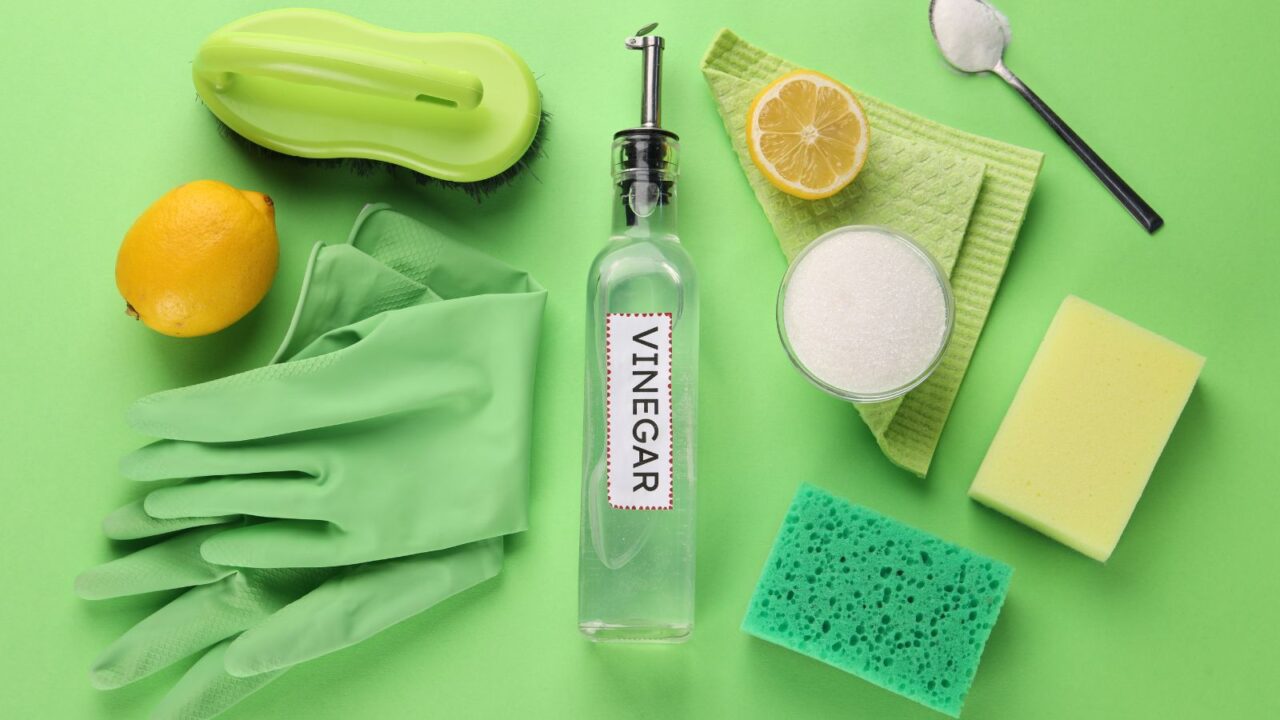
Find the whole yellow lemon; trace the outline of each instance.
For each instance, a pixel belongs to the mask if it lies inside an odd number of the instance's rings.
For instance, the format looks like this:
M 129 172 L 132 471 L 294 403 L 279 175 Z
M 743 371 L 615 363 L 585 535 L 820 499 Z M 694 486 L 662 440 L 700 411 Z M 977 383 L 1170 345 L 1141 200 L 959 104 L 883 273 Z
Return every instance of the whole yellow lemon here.
M 240 190 L 219 181 L 199 180 L 173 189 L 150 206 L 135 222 L 125 236 L 117 258 L 116 285 L 126 301 L 126 312 L 162 334 L 178 337 L 192 337 L 216 332 L 241 319 L 263 299 L 274 278 L 279 260 L 273 201 L 262 193 Z

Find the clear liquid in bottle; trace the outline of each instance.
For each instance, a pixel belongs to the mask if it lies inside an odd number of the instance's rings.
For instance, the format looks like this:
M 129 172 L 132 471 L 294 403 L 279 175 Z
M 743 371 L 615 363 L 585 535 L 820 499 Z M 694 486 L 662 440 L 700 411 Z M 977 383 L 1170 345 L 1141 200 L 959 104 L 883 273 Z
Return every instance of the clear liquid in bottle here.
M 677 137 L 656 127 L 619 132 L 614 141 L 615 210 L 612 236 L 593 263 L 588 282 L 587 351 L 579 589 L 579 628 L 592 640 L 678 642 L 688 638 L 693 628 L 695 548 L 695 444 L 699 323 L 696 280 L 692 263 L 676 233 L 675 181 L 677 173 Z

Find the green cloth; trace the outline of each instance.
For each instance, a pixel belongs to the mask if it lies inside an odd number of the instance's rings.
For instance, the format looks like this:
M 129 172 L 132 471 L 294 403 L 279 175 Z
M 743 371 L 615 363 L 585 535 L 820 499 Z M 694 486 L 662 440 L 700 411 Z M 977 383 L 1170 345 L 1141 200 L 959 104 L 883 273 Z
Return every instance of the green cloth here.
M 851 187 L 826 200 L 806 201 L 780 192 L 755 168 L 745 143 L 745 121 L 750 103 L 765 85 L 799 67 L 747 43 L 728 30 L 721 30 L 704 57 L 701 66 L 744 171 L 789 260 L 809 242 L 830 229 L 851 224 L 879 224 L 906 232 L 928 249 L 949 274 L 956 305 L 956 325 L 941 364 L 926 382 L 900 399 L 856 407 L 889 460 L 923 477 L 927 472 L 942 431 L 982 329 L 1026 211 L 1043 157 L 1040 153 L 950 129 L 858 92 L 872 129 L 867 163 Z
M 80 597 L 97 600 L 178 590 L 180 594 L 118 638 L 95 660 L 90 678 L 99 689 L 125 686 L 191 656 L 201 656 L 156 707 L 154 718 L 201 720 L 217 715 L 298 663 L 351 646 L 499 573 L 505 536 L 527 528 L 532 385 L 545 292 L 532 278 L 382 206 L 369 206 L 360 214 L 348 242 L 314 247 L 292 325 L 272 364 L 216 381 L 147 396 L 130 407 L 131 426 L 164 438 L 126 457 L 122 470 L 135 481 L 174 480 L 108 515 L 102 529 L 113 540 L 150 539 L 152 543 L 82 574 L 75 583 Z

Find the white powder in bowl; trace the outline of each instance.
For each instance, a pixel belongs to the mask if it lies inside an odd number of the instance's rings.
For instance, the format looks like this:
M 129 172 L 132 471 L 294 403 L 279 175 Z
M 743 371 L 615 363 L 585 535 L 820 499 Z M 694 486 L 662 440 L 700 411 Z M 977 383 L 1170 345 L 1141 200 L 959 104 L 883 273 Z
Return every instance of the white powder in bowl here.
M 1010 39 L 1010 30 L 1007 18 L 984 0 L 933 0 L 930 12 L 930 20 L 937 43 L 947 61 L 957 69 L 967 72 L 987 71 L 993 69 L 1000 60 L 1004 50 Z
M 819 239 L 796 261 L 782 294 L 782 318 L 785 337 L 797 361 L 810 373 L 825 384 L 850 395 L 878 396 L 901 388 L 920 377 L 934 361 L 950 330 L 945 289 L 932 263 L 912 245 L 897 235 L 875 228 L 840 229 Z

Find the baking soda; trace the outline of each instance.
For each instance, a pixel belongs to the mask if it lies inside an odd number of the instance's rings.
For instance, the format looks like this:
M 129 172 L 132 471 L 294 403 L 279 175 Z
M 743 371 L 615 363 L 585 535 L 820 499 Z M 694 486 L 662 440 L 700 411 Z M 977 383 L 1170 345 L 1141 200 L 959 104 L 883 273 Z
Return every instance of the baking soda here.
M 958 69 L 968 72 L 992 70 L 1000 60 L 1004 50 L 1010 39 L 1010 30 L 1007 18 L 984 0 L 934 0 L 931 10 L 931 24 L 939 46 L 947 60 Z
M 905 240 L 884 231 L 872 229 L 850 229 L 820 239 L 797 260 L 783 294 L 783 328 L 792 353 L 807 371 L 825 384 L 849 394 L 881 395 L 901 388 L 920 377 L 935 361 L 950 329 L 944 287 L 932 263 Z

